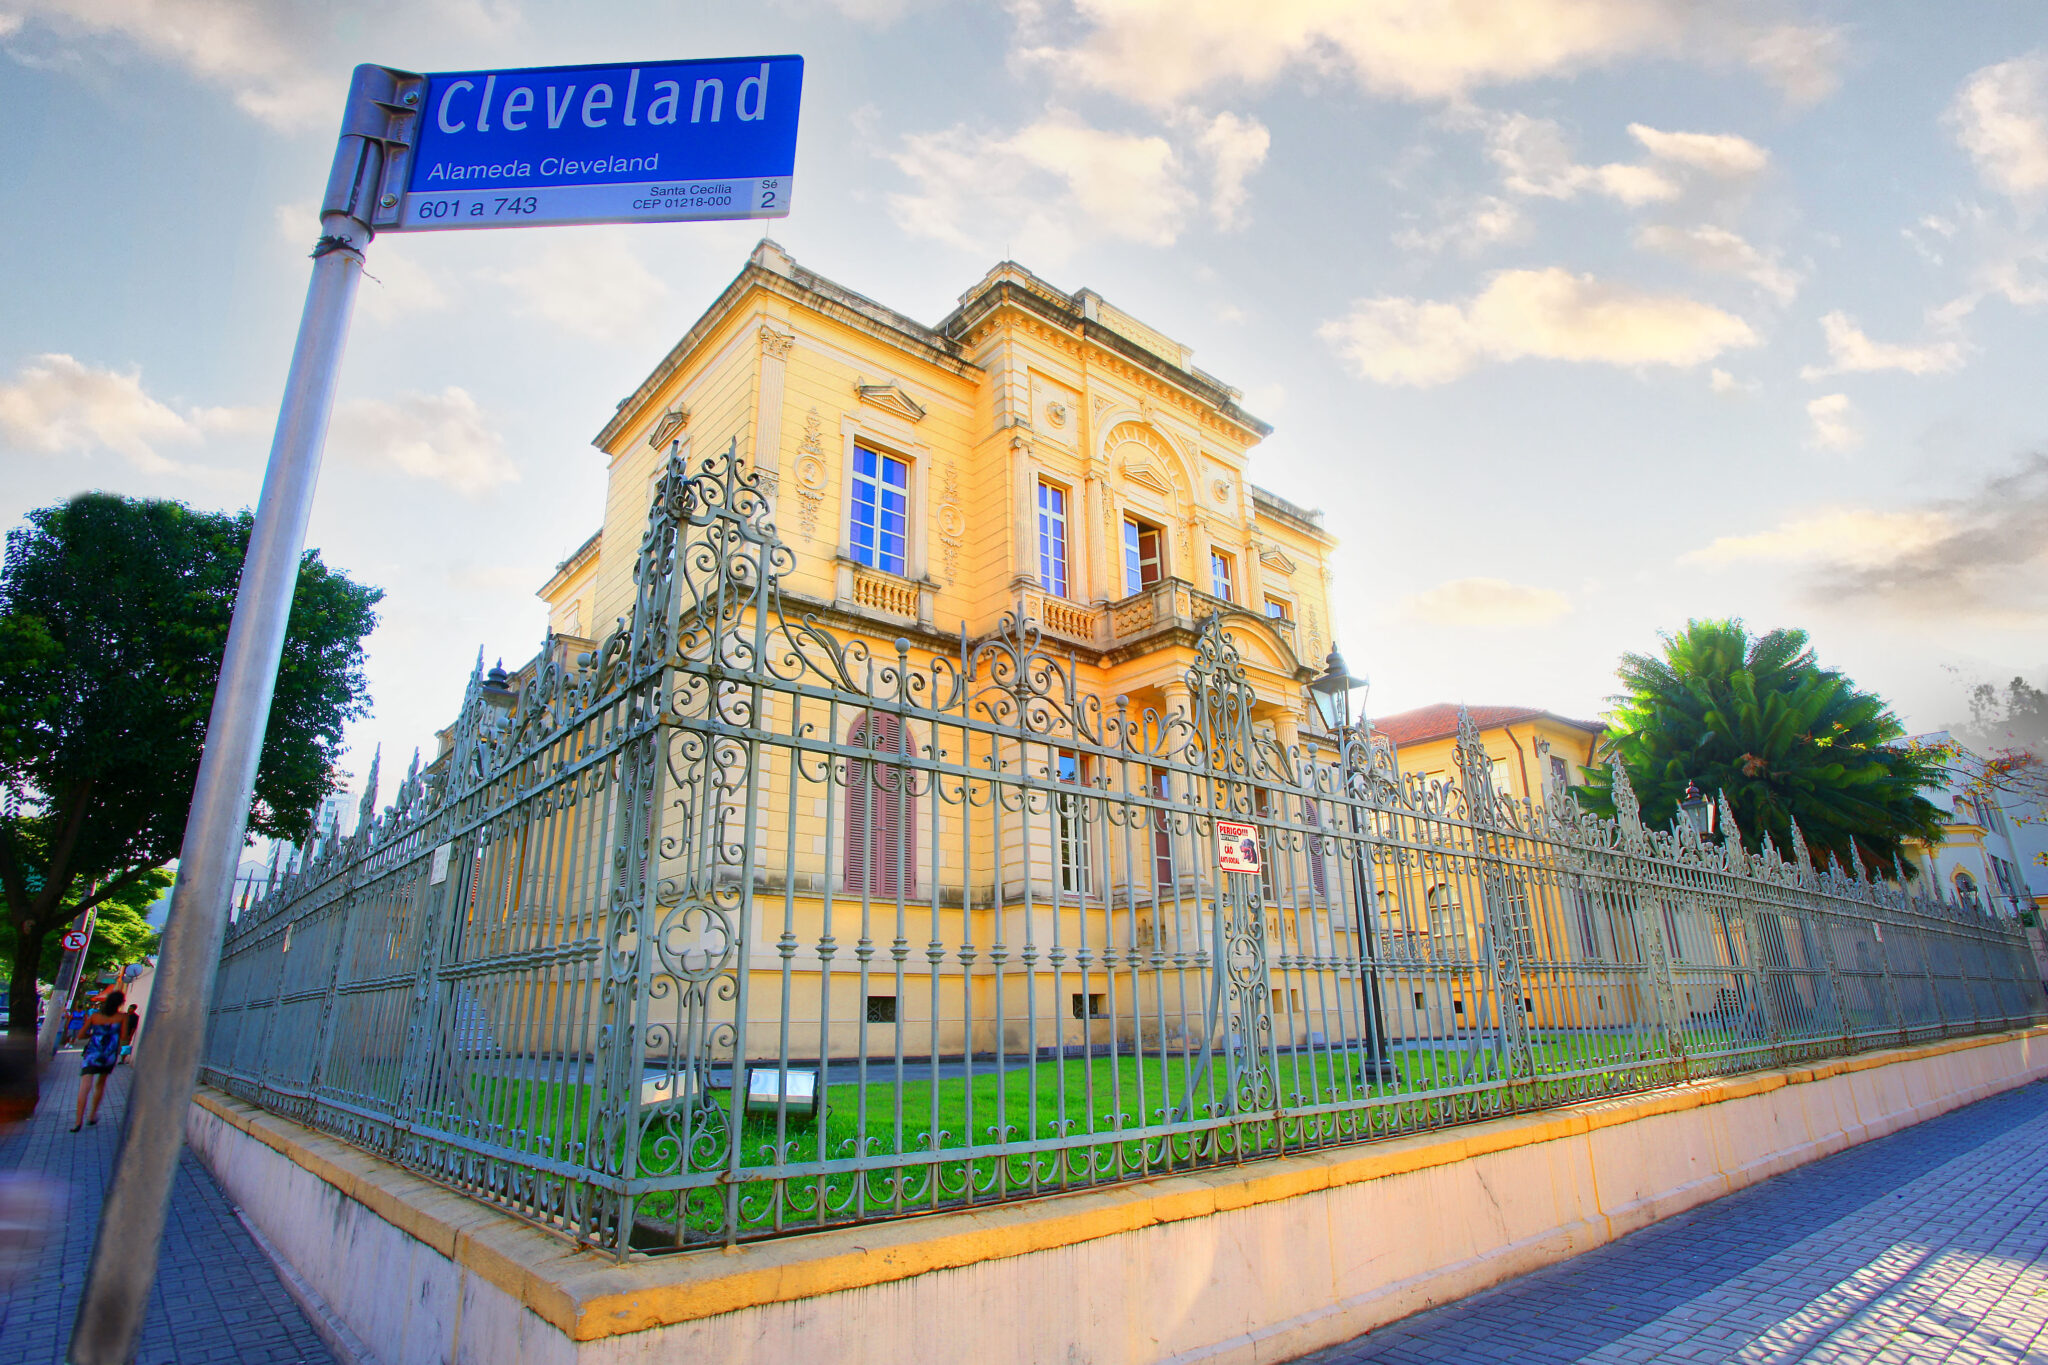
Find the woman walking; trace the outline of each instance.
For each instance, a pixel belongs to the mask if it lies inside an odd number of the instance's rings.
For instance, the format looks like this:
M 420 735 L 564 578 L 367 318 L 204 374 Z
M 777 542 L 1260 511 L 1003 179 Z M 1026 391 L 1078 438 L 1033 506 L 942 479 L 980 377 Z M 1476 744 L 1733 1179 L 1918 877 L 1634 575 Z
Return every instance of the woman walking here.
M 73 1134 L 88 1123 L 95 1125 L 108 1077 L 118 1062 L 127 1028 L 126 1018 L 121 1012 L 126 999 L 123 992 L 114 989 L 100 1000 L 85 1020 L 81 1076 Z M 91 1116 L 87 1118 L 87 1091 L 92 1091 Z

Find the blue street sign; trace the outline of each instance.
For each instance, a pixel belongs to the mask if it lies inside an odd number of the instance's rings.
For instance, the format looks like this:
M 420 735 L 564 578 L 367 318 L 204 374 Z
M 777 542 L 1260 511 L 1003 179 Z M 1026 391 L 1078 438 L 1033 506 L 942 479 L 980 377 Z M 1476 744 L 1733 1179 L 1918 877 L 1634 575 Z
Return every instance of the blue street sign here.
M 651 63 L 429 74 L 396 231 L 577 223 L 778 217 L 788 213 L 803 70 L 799 55 Z

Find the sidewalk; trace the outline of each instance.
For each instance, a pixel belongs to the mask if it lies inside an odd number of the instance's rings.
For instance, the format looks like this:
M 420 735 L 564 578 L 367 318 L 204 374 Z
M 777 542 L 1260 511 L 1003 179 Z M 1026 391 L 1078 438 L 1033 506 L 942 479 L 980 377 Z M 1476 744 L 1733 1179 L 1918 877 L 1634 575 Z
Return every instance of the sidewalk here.
M 2010 1362 L 2048 1362 L 2048 1083 L 2037 1082 L 1804 1167 L 1650 1227 L 1598 1250 L 1304 1358 L 1296 1365 L 1417 1365 L 1421 1362 L 1756 1362 L 1814 1361 L 1835 1365 L 2006 1365 Z M 1360 1234 L 1398 1237 L 1398 1228 Z
M 254 1362 L 272 1365 L 333 1360 L 289 1296 L 272 1266 L 209 1174 L 188 1152 L 182 1156 L 170 1206 L 159 1269 L 136 1358 L 138 1365 L 198 1365 L 202 1362 Z M 62 1360 L 87 1268 L 101 1201 L 119 1144 L 131 1069 L 118 1067 L 109 1082 L 97 1125 L 71 1135 L 80 1053 L 61 1051 L 44 1079 L 43 1097 L 31 1122 L 0 1142 L 0 1170 L 35 1173 L 67 1186 L 66 1234 L 45 1245 L 37 1271 L 0 1294 L 0 1365 L 48 1365 Z

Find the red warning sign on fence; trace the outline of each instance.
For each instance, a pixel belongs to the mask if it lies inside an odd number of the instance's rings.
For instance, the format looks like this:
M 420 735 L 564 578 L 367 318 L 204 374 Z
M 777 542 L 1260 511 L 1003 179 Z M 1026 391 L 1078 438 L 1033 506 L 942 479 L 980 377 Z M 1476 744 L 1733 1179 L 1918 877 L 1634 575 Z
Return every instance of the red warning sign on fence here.
M 1228 872 L 1257 874 L 1260 870 L 1259 846 L 1256 831 L 1252 825 L 1218 820 L 1216 824 L 1219 846 L 1219 860 L 1222 871 Z

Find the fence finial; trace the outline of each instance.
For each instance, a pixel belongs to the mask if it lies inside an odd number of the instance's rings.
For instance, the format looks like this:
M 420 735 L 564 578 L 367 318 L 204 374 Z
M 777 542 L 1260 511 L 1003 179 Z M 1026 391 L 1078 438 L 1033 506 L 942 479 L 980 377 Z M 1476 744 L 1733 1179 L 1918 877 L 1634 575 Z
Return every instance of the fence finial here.
M 358 809 L 358 833 L 366 831 L 373 818 L 378 791 L 381 760 L 381 742 L 373 752 L 372 764 L 366 778 L 364 790 Z
M 1797 819 L 1793 817 L 1790 822 L 1792 844 L 1797 863 L 1803 872 L 1815 870 L 1810 850 L 1802 829 Z
M 1640 804 L 1625 766 L 1617 756 L 1612 766 L 1613 779 L 1612 790 L 1617 819 L 1625 831 L 1632 834 L 1640 832 L 1642 825 Z

